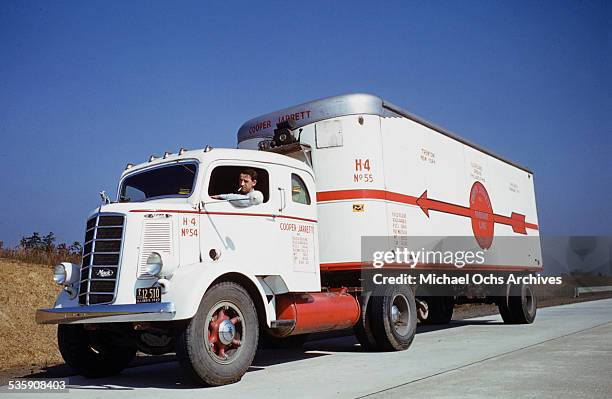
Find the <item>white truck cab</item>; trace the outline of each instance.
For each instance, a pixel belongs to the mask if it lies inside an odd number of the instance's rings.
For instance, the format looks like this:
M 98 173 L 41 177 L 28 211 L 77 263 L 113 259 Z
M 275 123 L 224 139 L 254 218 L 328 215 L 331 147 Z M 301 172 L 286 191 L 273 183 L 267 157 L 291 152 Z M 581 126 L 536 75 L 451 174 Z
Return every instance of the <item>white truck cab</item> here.
M 139 315 L 112 315 L 108 306 L 105 317 L 96 321 L 178 320 L 191 318 L 196 313 L 202 294 L 212 282 L 226 274 L 237 273 L 251 280 L 265 298 L 267 288 L 264 277 L 277 276 L 272 283 L 276 292 L 297 292 L 320 291 L 318 257 L 315 248 L 317 229 L 316 203 L 310 198 L 315 192 L 313 171 L 303 163 L 281 155 L 250 150 L 212 149 L 172 154 L 126 169 L 120 178 L 117 202 L 102 205 L 88 216 L 80 284 L 62 292 L 54 308 L 63 310 L 59 312 L 48 311 L 39 313 L 40 318 L 63 320 L 71 319 L 65 308 L 77 307 L 78 313 L 75 322 L 87 323 L 82 305 L 130 305 L 138 303 L 152 303 L 149 298 L 136 298 L 140 288 L 143 296 L 158 295 L 149 287 L 160 287 L 161 302 Z M 240 171 L 254 169 L 258 175 L 256 187 L 263 195 L 263 203 L 240 207 L 231 201 L 212 199 L 212 195 L 236 191 Z M 153 275 L 150 264 L 152 254 L 159 255 L 161 269 Z M 295 241 L 299 239 L 299 251 L 294 251 Z M 284 234 L 288 230 L 296 230 L 294 235 Z M 273 311 L 266 324 L 275 319 Z
M 457 296 L 419 298 L 416 286 L 398 285 L 385 287 L 383 294 L 372 295 L 362 284 L 361 270 L 372 269 L 372 261 L 361 257 L 361 236 L 388 236 L 388 248 L 394 248 L 398 239 L 410 241 L 421 236 L 473 235 L 474 243 L 494 254 L 494 262 L 483 268 L 531 273 L 542 270 L 532 172 L 370 95 L 353 94 L 312 101 L 255 118 L 243 124 L 238 133 L 239 149 L 203 149 L 164 154 L 137 165 L 128 164 L 119 180 L 116 202 L 106 201 L 88 215 L 81 266 L 64 262 L 56 267 L 54 281 L 64 286 L 53 307 L 36 311 L 37 322 L 58 325 L 58 346 L 66 362 L 82 375 L 94 377 L 115 374 L 127 366 L 138 350 L 150 354 L 176 353 L 185 371 L 196 381 L 210 386 L 238 382 L 251 363 L 260 340 L 276 344 L 300 344 L 308 333 L 353 328 L 362 346 L 369 350 L 405 350 L 412 344 L 418 318 L 430 323 L 448 323 Z M 531 323 L 535 316 L 535 296 L 529 286 L 508 287 L 507 295 L 482 299 L 495 302 L 507 323 Z M 500 245 L 498 236 L 533 237 L 535 243 L 510 253 Z M 249 181 L 254 190 L 242 193 L 242 180 Z M 434 270 L 441 265 L 423 263 L 416 268 Z

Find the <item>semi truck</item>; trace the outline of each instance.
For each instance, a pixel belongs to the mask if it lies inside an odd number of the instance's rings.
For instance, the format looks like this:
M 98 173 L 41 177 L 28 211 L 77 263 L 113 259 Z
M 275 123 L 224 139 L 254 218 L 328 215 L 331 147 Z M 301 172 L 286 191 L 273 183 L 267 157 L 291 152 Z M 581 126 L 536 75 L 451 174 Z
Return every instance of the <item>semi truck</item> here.
M 505 284 L 503 293 L 464 293 L 426 294 L 418 284 L 386 284 L 376 292 L 364 283 L 365 272 L 379 268 L 364 250 L 364 237 L 377 237 L 382 249 L 393 251 L 412 242 L 439 249 L 447 237 L 463 236 L 488 254 L 486 264 L 463 264 L 461 271 L 503 271 L 526 276 L 543 271 L 532 171 L 373 95 L 349 94 L 312 101 L 253 118 L 238 128 L 236 149 L 205 148 L 153 156 L 141 164 L 128 164 L 119 179 L 115 201 L 106 197 L 87 217 L 81 265 L 64 262 L 55 267 L 54 281 L 63 287 L 53 307 L 36 310 L 37 323 L 58 325 L 58 347 L 66 363 L 85 377 L 113 376 L 129 365 L 137 351 L 155 355 L 175 352 L 184 372 L 201 385 L 217 386 L 239 381 L 251 365 L 260 341 L 281 345 L 299 345 L 308 334 L 352 328 L 364 351 L 395 351 L 407 349 L 413 341 L 418 319 L 422 323 L 449 323 L 456 303 L 471 301 L 496 303 L 505 323 L 533 323 L 538 301 L 530 284 Z M 413 262 L 411 269 L 437 273 L 458 267 L 438 262 Z M 223 199 L 225 193 L 236 193 L 240 178 L 250 180 L 255 189 L 236 198 Z M 505 238 L 530 237 L 529 244 L 509 250 L 500 244 Z

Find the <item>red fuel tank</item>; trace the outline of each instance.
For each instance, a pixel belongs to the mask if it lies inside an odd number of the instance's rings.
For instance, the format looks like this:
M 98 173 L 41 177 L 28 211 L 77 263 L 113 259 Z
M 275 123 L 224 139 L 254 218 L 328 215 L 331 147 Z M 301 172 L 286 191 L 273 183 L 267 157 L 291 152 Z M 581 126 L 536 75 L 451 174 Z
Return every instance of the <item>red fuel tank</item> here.
M 360 314 L 360 305 L 355 297 L 347 293 L 346 289 L 336 291 L 326 292 L 294 293 L 281 295 L 276 297 L 277 320 L 295 320 L 295 325 L 291 328 L 278 331 L 284 336 L 336 330 L 352 327 L 358 321 Z

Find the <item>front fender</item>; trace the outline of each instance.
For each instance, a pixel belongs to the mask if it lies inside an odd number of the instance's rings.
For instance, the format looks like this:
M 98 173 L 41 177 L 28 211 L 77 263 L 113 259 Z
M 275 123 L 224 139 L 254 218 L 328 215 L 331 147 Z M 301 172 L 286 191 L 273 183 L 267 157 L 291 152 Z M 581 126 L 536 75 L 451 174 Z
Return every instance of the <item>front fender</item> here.
M 193 317 L 196 313 L 203 297 L 214 281 L 223 276 L 231 273 L 240 275 L 250 280 L 257 289 L 260 298 L 253 298 L 253 301 L 261 301 L 266 314 L 266 323 L 270 328 L 272 320 L 276 320 L 276 313 L 273 301 L 268 302 L 266 295 L 272 295 L 272 292 L 262 279 L 259 279 L 255 276 L 244 273 L 244 268 L 229 268 L 224 264 L 222 269 L 216 265 L 208 263 L 196 263 L 189 265 L 181 266 L 174 274 L 167 289 L 167 293 L 163 296 L 163 300 L 174 303 L 176 312 L 174 320 L 188 319 Z

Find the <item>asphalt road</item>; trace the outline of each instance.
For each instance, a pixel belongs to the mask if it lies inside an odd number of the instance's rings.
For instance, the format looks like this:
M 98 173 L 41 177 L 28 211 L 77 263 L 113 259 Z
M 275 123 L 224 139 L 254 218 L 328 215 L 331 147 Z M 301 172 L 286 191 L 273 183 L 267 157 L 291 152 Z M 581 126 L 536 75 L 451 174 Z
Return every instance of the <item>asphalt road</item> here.
M 504 325 L 499 316 L 489 316 L 453 322 L 444 328 L 420 328 L 411 349 L 403 352 L 379 353 L 363 353 L 353 336 L 308 342 L 303 352 L 279 351 L 259 351 L 252 367 L 239 383 L 228 386 L 212 388 L 198 388 L 181 379 L 178 364 L 173 362 L 130 368 L 118 376 L 99 380 L 90 380 L 76 376 L 69 379 L 69 392 L 61 394 L 28 393 L 10 394 L 3 387 L 1 397 L 41 399 L 47 397 L 109 398 L 121 393 L 123 399 L 160 397 L 183 398 L 298 398 L 347 397 L 405 398 L 409 397 L 464 398 L 511 398 L 522 397 L 549 398 L 608 398 L 612 391 L 612 299 L 608 299 L 540 309 L 535 323 L 531 325 Z

